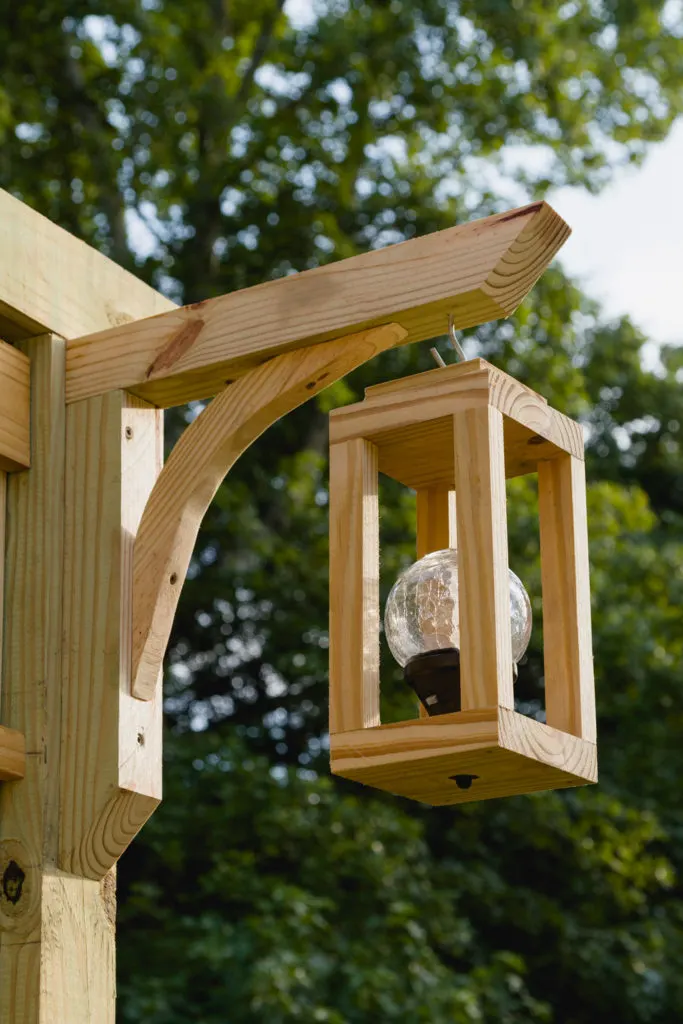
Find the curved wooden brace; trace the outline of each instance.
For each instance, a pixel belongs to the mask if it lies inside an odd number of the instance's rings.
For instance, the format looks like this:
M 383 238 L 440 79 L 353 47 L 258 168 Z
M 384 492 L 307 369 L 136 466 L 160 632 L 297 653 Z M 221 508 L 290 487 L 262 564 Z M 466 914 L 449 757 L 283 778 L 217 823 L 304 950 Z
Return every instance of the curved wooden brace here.
M 378 353 L 402 343 L 408 332 L 398 324 L 391 323 L 315 346 L 286 353 L 268 361 L 237 380 L 218 395 L 181 436 L 157 480 L 146 505 L 134 546 L 132 621 L 132 695 L 142 700 L 150 700 L 155 693 L 180 593 L 203 516 L 225 475 L 243 452 L 275 421 Z

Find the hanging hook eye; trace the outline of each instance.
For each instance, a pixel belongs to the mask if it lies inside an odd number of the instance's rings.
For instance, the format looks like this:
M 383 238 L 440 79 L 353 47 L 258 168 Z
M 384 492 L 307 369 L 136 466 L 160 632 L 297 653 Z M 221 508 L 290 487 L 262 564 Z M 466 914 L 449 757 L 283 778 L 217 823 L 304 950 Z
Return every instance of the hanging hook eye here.
M 466 361 L 466 356 L 457 338 L 453 314 L 451 313 L 448 317 L 448 332 L 451 345 L 455 351 L 459 361 Z

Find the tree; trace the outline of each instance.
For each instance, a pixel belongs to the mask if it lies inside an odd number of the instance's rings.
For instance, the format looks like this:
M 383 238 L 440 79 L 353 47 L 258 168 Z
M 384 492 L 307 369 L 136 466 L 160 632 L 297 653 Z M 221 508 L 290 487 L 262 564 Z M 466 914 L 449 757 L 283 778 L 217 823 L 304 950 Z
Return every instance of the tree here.
M 326 757 L 326 412 L 375 381 L 429 367 L 426 347 L 395 351 L 362 369 L 269 431 L 232 472 L 209 513 L 183 597 L 168 663 L 167 800 L 121 865 L 120 1008 L 123 1021 L 278 1021 L 463 1020 L 587 1022 L 608 1015 L 625 1023 L 679 1019 L 683 1002 L 676 962 L 681 953 L 680 814 L 672 795 L 681 770 L 681 717 L 677 704 L 682 656 L 683 475 L 677 350 L 665 351 L 657 374 L 642 368 L 643 336 L 627 321 L 607 323 L 557 266 L 548 273 L 513 320 L 480 328 L 465 344 L 534 387 L 588 426 L 595 645 L 601 733 L 601 786 L 436 812 L 328 779 Z M 507 181 L 531 198 L 564 181 L 602 188 L 621 161 L 639 159 L 681 110 L 682 28 L 672 2 L 565 3 L 433 0 L 320 0 L 305 27 L 295 28 L 278 0 L 165 2 L 161 0 L 8 4 L 0 30 L 0 183 L 180 300 L 193 301 L 499 209 Z M 523 479 L 510 488 L 511 562 L 540 606 L 534 486 Z M 414 503 L 409 493 L 388 485 L 383 493 L 384 589 L 410 559 Z M 516 691 L 521 709 L 536 715 L 543 704 L 540 622 Z M 386 658 L 385 714 L 408 714 L 411 702 Z M 168 419 L 172 437 L 195 408 Z

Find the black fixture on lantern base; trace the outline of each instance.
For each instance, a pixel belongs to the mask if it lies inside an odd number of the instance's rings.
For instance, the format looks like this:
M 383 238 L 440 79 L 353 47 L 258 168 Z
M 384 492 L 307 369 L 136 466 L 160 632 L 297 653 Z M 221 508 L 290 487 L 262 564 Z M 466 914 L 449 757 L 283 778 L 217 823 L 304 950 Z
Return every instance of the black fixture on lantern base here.
M 461 711 L 460 674 L 460 657 L 458 648 L 444 648 L 420 654 L 409 660 L 404 667 L 404 678 L 414 691 L 429 716 L 433 716 Z

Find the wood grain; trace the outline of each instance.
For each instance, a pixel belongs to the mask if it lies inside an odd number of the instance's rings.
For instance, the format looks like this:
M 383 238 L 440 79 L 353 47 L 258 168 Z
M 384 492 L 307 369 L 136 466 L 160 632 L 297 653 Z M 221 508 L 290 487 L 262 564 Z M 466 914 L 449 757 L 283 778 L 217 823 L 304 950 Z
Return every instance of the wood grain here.
M 0 336 L 11 342 L 50 331 L 67 338 L 76 337 L 173 309 L 175 304 L 101 254 L 4 191 L 0 190 Z
M 445 330 L 448 314 L 453 313 L 457 327 L 473 326 L 512 313 L 566 239 L 570 229 L 545 202 L 532 205 L 371 252 L 313 270 L 212 299 L 143 321 L 69 341 L 66 390 L 70 402 L 117 388 L 125 388 L 163 407 L 217 394 L 229 379 L 234 379 L 258 363 L 293 348 L 312 345 L 387 322 L 399 323 L 406 329 L 406 343 L 434 337 Z
M 371 439 L 379 449 L 379 471 L 414 489 L 448 489 L 453 487 L 454 462 L 453 413 L 490 404 L 504 414 L 505 470 L 507 478 L 534 472 L 541 461 L 559 457 L 564 451 L 583 459 L 583 437 L 580 425 L 551 408 L 543 398 L 483 360 L 475 359 L 369 388 L 364 401 L 333 411 L 330 417 L 330 437 L 333 443 L 359 436 Z
M 538 791 L 584 785 L 597 780 L 596 749 L 594 744 L 551 728 L 505 708 L 484 708 L 479 710 L 331 734 L 331 766 L 334 774 L 386 791 L 435 806 L 469 802 Z M 460 789 L 452 778 L 456 775 L 477 775 L 469 789 Z
M 3 664 L 3 642 L 4 620 L 5 582 L 5 545 L 6 523 L 7 491 L 7 474 L 0 469 L 0 703 L 2 696 Z
M 457 548 L 457 529 L 455 491 L 432 489 L 418 490 L 416 496 L 416 553 L 418 560 L 431 552 L 451 548 Z M 422 703 L 418 701 L 418 709 L 420 718 L 427 718 L 428 714 Z
M 107 906 L 99 883 L 74 877 L 57 882 L 60 744 L 65 426 L 64 377 L 64 341 L 47 335 L 22 344 L 32 366 L 31 430 L 34 461 L 29 472 L 9 476 L 4 666 L 0 721 L 26 735 L 26 767 L 24 780 L 0 786 L 0 878 L 11 865 L 15 878 L 22 879 L 13 901 L 0 894 L 0 1020 L 20 1024 L 50 1024 L 69 1020 L 69 1024 L 113 1024 L 115 991 L 113 924 L 103 927 Z
M 132 676 L 134 696 L 145 701 L 154 694 L 177 604 L 201 521 L 218 487 L 235 461 L 259 435 L 281 417 L 374 355 L 401 342 L 406 334 L 398 325 L 386 325 L 356 335 L 282 355 L 261 366 L 229 387 L 209 405 L 184 433 L 171 454 L 146 507 L 136 542 L 134 556 Z
M 25 743 L 24 734 L 0 725 L 0 781 L 16 781 L 25 777 Z
M 30 363 L 25 354 L 0 340 L 0 471 L 10 472 L 27 468 L 30 464 Z
M 377 452 L 369 441 L 357 440 L 330 447 L 330 599 L 329 622 L 330 662 L 330 733 L 376 726 L 380 721 L 379 656 L 379 522 Z
M 66 495 L 64 633 L 70 640 L 64 651 L 62 694 L 63 710 L 63 752 L 61 772 L 61 811 L 59 841 L 59 868 L 100 881 L 113 866 L 161 800 L 161 695 L 146 705 L 132 698 L 130 688 L 133 547 L 142 511 L 162 465 L 162 412 L 122 392 L 116 392 L 67 407 L 67 470 Z
M 460 541 L 458 569 L 460 621 L 461 701 L 463 710 L 495 705 L 514 707 L 509 599 L 506 507 L 502 415 L 497 409 L 487 406 L 458 413 L 454 415 L 455 449 L 455 487 L 457 498 L 457 528 Z
M 592 645 L 585 473 L 584 463 L 567 454 L 564 458 L 540 464 L 538 476 L 544 642 L 544 661 L 547 721 L 552 726 L 592 742 L 596 742 L 596 721 Z

